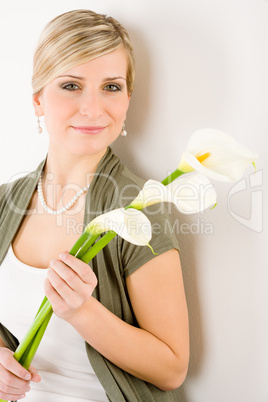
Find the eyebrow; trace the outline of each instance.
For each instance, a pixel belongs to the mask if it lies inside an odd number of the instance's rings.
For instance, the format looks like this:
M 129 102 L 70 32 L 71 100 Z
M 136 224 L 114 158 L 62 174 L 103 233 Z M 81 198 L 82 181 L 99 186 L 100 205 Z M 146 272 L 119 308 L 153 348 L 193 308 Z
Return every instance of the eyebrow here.
M 56 78 L 67 78 L 67 77 L 80 80 L 83 81 L 85 81 L 85 78 L 83 77 L 71 75 L 61 75 Z M 126 78 L 119 76 L 115 77 L 108 77 L 103 80 L 104 81 L 112 81 L 118 79 L 122 79 L 126 81 Z

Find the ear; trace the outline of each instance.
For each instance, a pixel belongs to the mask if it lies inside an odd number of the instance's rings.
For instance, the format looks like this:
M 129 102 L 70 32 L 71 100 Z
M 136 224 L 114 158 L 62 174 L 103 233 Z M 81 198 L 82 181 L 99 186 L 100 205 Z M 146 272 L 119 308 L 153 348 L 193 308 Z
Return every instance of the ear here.
M 35 115 L 40 117 L 44 115 L 44 113 L 41 102 L 41 92 L 38 92 L 32 96 L 32 100 L 35 112 Z

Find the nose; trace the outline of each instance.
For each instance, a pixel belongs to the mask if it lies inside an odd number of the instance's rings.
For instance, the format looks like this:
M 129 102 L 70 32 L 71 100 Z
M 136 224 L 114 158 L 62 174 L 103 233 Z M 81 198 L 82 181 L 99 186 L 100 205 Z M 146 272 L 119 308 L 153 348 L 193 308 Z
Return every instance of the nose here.
M 94 120 L 101 116 L 103 113 L 103 105 L 100 94 L 93 91 L 89 92 L 85 92 L 82 96 L 80 100 L 80 112 L 82 116 L 87 117 L 92 120 Z

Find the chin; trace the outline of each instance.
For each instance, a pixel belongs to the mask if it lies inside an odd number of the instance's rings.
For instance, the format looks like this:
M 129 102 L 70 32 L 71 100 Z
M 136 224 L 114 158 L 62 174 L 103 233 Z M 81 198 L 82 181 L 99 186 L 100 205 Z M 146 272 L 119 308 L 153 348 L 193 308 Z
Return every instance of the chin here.
M 77 146 L 72 147 L 70 150 L 71 153 L 77 156 L 85 157 L 86 156 L 95 156 L 99 154 L 101 155 L 101 157 L 104 155 L 107 149 L 108 145 L 104 146 L 82 146 L 78 146 L 78 144 L 75 145 Z

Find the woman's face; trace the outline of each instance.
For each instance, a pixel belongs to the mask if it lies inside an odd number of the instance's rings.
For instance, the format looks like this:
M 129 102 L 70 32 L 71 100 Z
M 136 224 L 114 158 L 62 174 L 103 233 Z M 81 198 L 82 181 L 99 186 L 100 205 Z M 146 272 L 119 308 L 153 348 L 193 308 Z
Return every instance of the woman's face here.
M 44 115 L 45 124 L 50 138 L 50 147 L 57 148 L 78 155 L 95 154 L 103 152 L 120 134 L 127 112 L 130 98 L 127 91 L 126 75 L 127 69 L 127 58 L 124 49 L 118 49 L 114 51 L 66 71 L 44 87 L 41 92 L 33 96 L 33 101 L 37 116 Z

